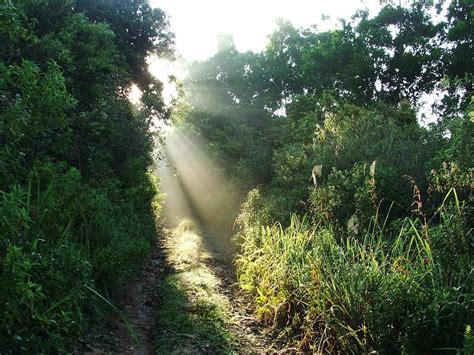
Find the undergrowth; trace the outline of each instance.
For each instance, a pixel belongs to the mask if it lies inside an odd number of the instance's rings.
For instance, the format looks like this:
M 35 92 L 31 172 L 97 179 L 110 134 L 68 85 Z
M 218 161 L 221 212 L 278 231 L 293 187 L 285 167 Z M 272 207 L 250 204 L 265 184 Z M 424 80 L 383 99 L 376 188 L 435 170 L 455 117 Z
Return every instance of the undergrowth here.
M 159 209 L 156 185 L 147 173 L 153 161 L 152 155 L 155 134 L 151 132 L 151 116 L 165 119 L 166 110 L 161 99 L 161 84 L 151 76 L 143 75 L 148 65 L 145 58 L 152 52 L 171 53 L 171 39 L 162 41 L 170 34 L 167 22 L 160 9 L 152 9 L 145 0 L 129 2 L 120 1 L 96 2 L 92 1 L 2 0 L 0 4 L 0 159 L 0 354 L 68 353 L 73 350 L 86 334 L 93 333 L 93 327 L 116 310 L 118 285 L 139 267 L 156 235 L 154 209 Z M 133 106 L 128 99 L 129 88 L 135 83 L 143 89 L 142 105 Z M 132 36 L 131 27 L 143 35 Z
M 84 334 L 86 329 L 103 313 L 110 313 L 110 309 L 97 295 L 101 295 L 109 300 L 115 297 L 118 285 L 138 267 L 149 249 L 154 233 L 154 219 L 152 214 L 137 214 L 132 201 L 119 203 L 113 199 L 121 195 L 113 183 L 106 189 L 94 189 L 84 184 L 78 171 L 64 166 L 51 164 L 35 171 L 30 175 L 27 186 L 13 186 L 9 192 L 0 192 L 0 228 L 2 232 L 0 243 L 0 305 L 0 341 L 2 351 L 38 353 L 48 349 L 66 351 Z M 145 193 L 152 197 L 157 189 L 150 183 L 142 185 L 140 193 Z
M 474 284 L 472 231 L 465 226 L 466 205 L 458 201 L 453 189 L 438 212 L 439 223 L 431 225 L 422 223 L 416 218 L 407 218 L 393 222 L 389 227 L 374 217 L 369 228 L 362 236 L 351 236 L 340 239 L 331 224 L 313 226 L 307 218 L 292 217 L 289 226 L 285 228 L 278 224 L 267 226 L 247 224 L 241 232 L 242 250 L 237 259 L 238 275 L 242 287 L 255 295 L 256 311 L 259 317 L 286 335 L 297 339 L 299 348 L 319 352 L 367 353 L 374 351 L 385 353 L 422 353 L 456 349 L 461 350 L 464 342 L 465 350 L 472 349 L 470 330 L 474 316 Z

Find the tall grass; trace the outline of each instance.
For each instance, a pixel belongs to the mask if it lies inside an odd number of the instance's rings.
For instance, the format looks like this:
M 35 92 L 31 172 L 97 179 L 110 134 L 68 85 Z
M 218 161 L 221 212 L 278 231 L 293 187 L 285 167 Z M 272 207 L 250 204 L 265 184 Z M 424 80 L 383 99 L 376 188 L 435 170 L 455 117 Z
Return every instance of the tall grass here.
M 129 198 L 125 201 L 115 198 L 120 196 L 112 185 L 107 188 L 96 189 L 85 184 L 77 170 L 59 165 L 50 165 L 32 173 L 26 186 L 15 185 L 8 192 L 0 192 L 0 352 L 11 353 L 41 353 L 51 351 L 67 352 L 99 315 L 113 311 L 110 305 L 121 281 L 138 266 L 148 250 L 150 242 L 154 235 L 154 221 L 151 214 L 139 213 Z M 154 191 L 152 185 L 141 188 L 140 195 L 148 194 L 152 198 Z
M 424 225 L 416 219 L 405 218 L 389 230 L 374 219 L 371 228 L 361 237 L 337 238 L 330 225 L 314 227 L 304 218 L 292 217 L 290 225 L 285 229 L 279 225 L 246 227 L 242 232 L 241 254 L 236 259 L 241 286 L 255 295 L 258 315 L 265 321 L 296 339 L 302 349 L 317 351 L 356 353 L 379 351 L 383 353 L 416 352 L 431 352 L 443 348 L 462 348 L 465 329 L 474 320 L 473 250 L 459 248 L 446 263 L 444 249 L 449 240 L 444 240 L 447 233 L 453 241 L 462 244 L 461 239 L 468 243 L 473 234 L 466 228 L 453 231 L 451 223 L 454 218 L 459 225 L 463 213 L 462 206 L 455 203 L 450 208 L 444 207 L 439 210 L 440 223 L 432 226 Z

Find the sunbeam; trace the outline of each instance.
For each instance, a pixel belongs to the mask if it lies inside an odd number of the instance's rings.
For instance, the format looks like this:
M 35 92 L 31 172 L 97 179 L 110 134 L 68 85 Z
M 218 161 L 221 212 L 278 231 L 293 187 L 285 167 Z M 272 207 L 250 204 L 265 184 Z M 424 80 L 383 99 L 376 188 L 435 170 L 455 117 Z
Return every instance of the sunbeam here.
M 228 260 L 232 259 L 235 248 L 231 238 L 234 221 L 236 217 L 239 204 L 239 197 L 238 188 L 232 185 L 224 175 L 219 167 L 204 149 L 205 145 L 198 137 L 188 132 L 184 133 L 182 129 L 174 129 L 167 133 L 162 149 L 163 159 L 159 162 L 157 172 L 161 182 L 161 189 L 165 196 L 163 215 L 166 226 L 174 227 L 184 219 L 192 219 L 198 222 L 207 236 L 206 240 L 209 248 L 215 252 L 218 257 Z

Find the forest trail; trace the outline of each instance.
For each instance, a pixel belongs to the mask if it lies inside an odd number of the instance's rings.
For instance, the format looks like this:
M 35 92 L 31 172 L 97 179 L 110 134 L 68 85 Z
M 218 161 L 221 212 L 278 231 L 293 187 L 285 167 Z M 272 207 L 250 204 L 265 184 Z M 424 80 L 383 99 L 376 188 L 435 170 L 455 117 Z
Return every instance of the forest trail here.
M 163 240 L 164 252 L 169 269 L 161 286 L 162 304 L 157 316 L 157 328 L 155 348 L 156 353 L 193 354 L 203 353 L 210 354 L 236 353 L 255 354 L 266 353 L 270 348 L 270 343 L 262 327 L 253 317 L 250 302 L 246 302 L 237 284 L 232 265 L 225 256 L 219 254 L 218 248 L 212 249 L 212 237 L 205 238 L 210 234 L 205 234 L 193 220 L 183 218 L 177 227 L 166 230 Z
M 115 315 L 105 327 L 106 331 L 101 335 L 96 344 L 89 345 L 80 353 L 91 354 L 221 354 L 228 353 L 259 354 L 271 351 L 270 340 L 253 316 L 252 311 L 236 283 L 234 272 L 231 264 L 215 250 L 209 250 L 196 223 L 188 219 L 183 219 L 177 227 L 165 229 L 153 251 L 141 270 L 127 283 L 123 286 L 122 317 Z M 128 321 L 131 327 L 127 327 L 124 318 Z

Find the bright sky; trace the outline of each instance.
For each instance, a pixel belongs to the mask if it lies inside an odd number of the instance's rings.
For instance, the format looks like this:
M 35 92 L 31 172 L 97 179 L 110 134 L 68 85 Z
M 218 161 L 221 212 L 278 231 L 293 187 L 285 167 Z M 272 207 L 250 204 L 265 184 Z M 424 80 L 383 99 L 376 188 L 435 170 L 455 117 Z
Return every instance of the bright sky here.
M 349 19 L 358 10 L 367 8 L 373 16 L 381 9 L 380 0 L 228 0 L 149 0 L 151 5 L 163 9 L 169 16 L 172 31 L 175 33 L 177 54 L 181 55 L 185 61 L 204 60 L 215 54 L 217 47 L 217 38 L 219 34 L 232 34 L 239 51 L 261 51 L 265 47 L 268 37 L 276 27 L 276 20 L 282 18 L 290 21 L 297 27 L 308 27 L 316 25 L 319 30 L 323 31 L 335 28 L 339 25 L 338 19 Z M 149 70 L 154 75 L 164 84 L 163 97 L 166 104 L 170 104 L 172 99 L 178 95 L 175 84 L 169 80 L 169 75 L 173 75 L 181 80 L 187 75 L 180 62 L 171 62 L 151 56 L 149 60 Z M 441 99 L 443 93 L 423 94 L 420 103 L 420 109 L 418 113 L 420 123 L 425 125 L 436 120 L 437 115 L 432 112 L 431 105 L 434 101 Z M 139 91 L 135 86 L 130 95 L 131 102 L 138 102 L 140 97 Z M 403 5 L 411 0 L 399 0 Z M 323 20 L 323 15 L 330 18 Z
M 357 10 L 367 8 L 373 16 L 380 10 L 380 0 L 226 0 L 149 0 L 151 5 L 163 9 L 169 16 L 171 27 L 171 31 L 175 33 L 177 54 L 181 55 L 185 61 L 204 60 L 215 54 L 217 47 L 217 35 L 222 34 L 232 34 L 238 51 L 260 51 L 265 47 L 268 37 L 276 27 L 276 20 L 280 18 L 291 21 L 296 27 L 307 27 L 316 25 L 319 30 L 323 31 L 335 28 L 339 25 L 339 18 L 349 19 Z M 186 74 L 179 62 L 171 62 L 151 57 L 149 61 L 149 69 L 164 85 L 163 97 L 168 105 L 177 93 L 175 84 L 168 80 L 168 75 L 173 75 L 182 80 Z M 430 117 L 430 105 L 426 104 L 420 115 L 425 114 Z M 131 94 L 132 101 L 139 98 L 140 94 L 135 88 Z M 432 102 L 434 96 L 424 95 L 423 99 Z M 323 20 L 322 16 L 329 16 L 329 19 Z M 410 0 L 399 0 L 404 3 Z
M 216 53 L 218 34 L 229 34 L 233 35 L 237 49 L 241 51 L 251 50 L 257 52 L 263 50 L 266 44 L 268 37 L 276 27 L 276 20 L 281 18 L 290 21 L 297 27 L 307 27 L 315 25 L 322 31 L 336 28 L 339 24 L 338 19 L 343 18 L 348 19 L 359 9 L 368 8 L 372 13 L 376 13 L 379 8 L 379 0 L 232 0 L 149 0 L 152 6 L 161 8 L 168 14 L 172 31 L 175 35 L 177 53 L 186 61 L 199 60 L 205 60 Z M 168 75 L 173 75 L 182 80 L 186 74 L 179 62 L 170 62 L 152 57 L 149 60 L 149 69 L 164 85 L 163 97 L 168 105 L 176 94 L 176 86 L 168 80 Z M 134 90 L 131 95 L 132 100 L 138 100 L 139 92 Z M 322 15 L 330 17 L 323 21 Z
M 201 60 L 212 56 L 216 51 L 218 34 L 233 34 L 238 51 L 244 51 L 248 50 L 259 51 L 265 47 L 268 35 L 275 29 L 276 19 L 281 18 L 289 20 L 297 27 L 308 27 L 316 24 L 320 30 L 327 30 L 335 27 L 339 18 L 349 19 L 357 9 L 366 8 L 373 11 L 379 8 L 379 0 L 240 0 L 236 1 L 222 0 L 149 0 L 152 6 L 161 8 L 169 14 L 171 29 L 176 34 L 176 47 L 179 53 L 187 60 Z M 329 15 L 330 19 L 325 21 L 321 20 L 322 15 Z

